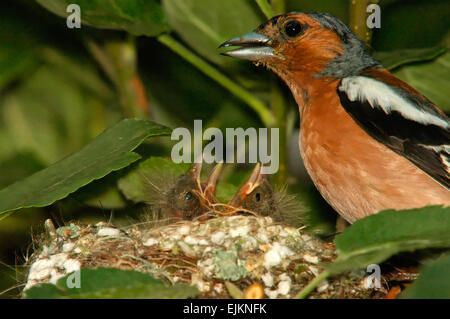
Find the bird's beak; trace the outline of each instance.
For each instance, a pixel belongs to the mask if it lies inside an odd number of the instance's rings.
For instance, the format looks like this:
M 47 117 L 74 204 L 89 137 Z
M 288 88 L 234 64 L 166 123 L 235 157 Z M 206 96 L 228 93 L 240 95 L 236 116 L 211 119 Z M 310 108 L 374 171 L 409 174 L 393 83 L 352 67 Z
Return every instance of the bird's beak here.
M 204 185 L 204 190 L 205 196 L 209 199 L 207 200 L 213 201 L 214 199 L 217 182 L 222 170 L 223 166 L 223 162 L 221 162 L 215 166 L 209 174 L 206 181 Z
M 202 166 L 202 162 L 198 162 L 200 163 L 194 163 L 191 167 L 188 173 L 189 173 L 198 184 L 200 187 L 201 179 L 201 174 Z
M 261 167 L 260 163 L 258 163 L 253 170 L 249 178 L 248 179 L 241 187 L 232 198 L 228 203 L 229 205 L 237 207 L 241 204 L 240 203 L 246 199 L 248 195 L 252 193 L 262 182 L 264 178 L 265 178 L 263 174 L 261 174 Z
M 266 36 L 253 31 L 243 35 L 234 38 L 221 44 L 219 48 L 234 46 L 241 46 L 241 48 L 236 49 L 220 53 L 223 55 L 232 57 L 242 59 L 253 61 L 258 61 L 264 58 L 271 57 L 275 56 L 274 49 L 271 47 L 272 43 L 271 39 Z

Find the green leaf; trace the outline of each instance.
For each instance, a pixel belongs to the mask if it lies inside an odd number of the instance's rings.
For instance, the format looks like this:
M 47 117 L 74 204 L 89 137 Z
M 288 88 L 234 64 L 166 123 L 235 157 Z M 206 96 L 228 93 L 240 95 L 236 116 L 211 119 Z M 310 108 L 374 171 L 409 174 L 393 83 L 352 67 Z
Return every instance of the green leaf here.
M 47 168 L 36 173 L 25 179 L 15 183 L 0 191 L 0 214 L 22 208 L 47 206 L 95 180 L 103 177 L 111 172 L 126 167 L 140 158 L 138 154 L 131 151 L 149 137 L 170 134 L 170 129 L 146 120 L 136 119 L 125 119 L 104 132 L 79 151 L 54 164 Z
M 160 157 L 151 157 L 141 162 L 125 176 L 119 179 L 118 184 L 119 188 L 125 196 L 126 198 L 135 202 L 146 202 L 149 197 L 147 193 L 150 188 L 146 185 L 150 182 L 155 182 L 157 183 L 165 180 L 165 177 L 169 177 L 171 176 L 176 177 L 181 175 L 189 169 L 190 165 L 185 163 L 177 164 L 169 159 Z
M 162 2 L 164 11 L 170 24 L 185 41 L 200 54 L 209 60 L 218 64 L 224 64 L 231 61 L 219 55 L 218 46 L 225 41 L 233 37 L 250 31 L 256 28 L 264 21 L 264 17 L 253 1 L 243 0 L 209 1 L 211 0 L 163 0 Z
M 234 194 L 238 191 L 239 187 L 229 183 L 221 181 L 217 184 L 216 193 L 215 195 L 219 202 L 226 203 L 232 198 Z
M 375 48 L 389 51 L 398 49 L 409 48 L 420 48 L 431 47 L 439 44 L 449 29 L 448 18 L 448 14 L 450 11 L 450 2 L 447 0 L 423 1 L 397 1 L 391 4 L 385 0 L 379 2 L 382 14 L 381 22 L 382 26 L 378 29 L 374 29 L 372 45 Z
M 335 243 L 339 254 L 336 262 L 327 266 L 328 270 L 333 273 L 339 273 L 349 270 L 363 268 L 368 265 L 382 262 L 393 255 L 401 252 L 434 247 L 450 247 L 450 207 L 444 208 L 440 206 L 429 206 L 423 208 L 399 211 L 389 210 L 359 220 L 337 237 Z
M 450 112 L 450 100 L 448 97 L 448 93 L 450 86 L 450 53 L 448 50 L 447 53 L 441 55 L 436 59 L 430 62 L 405 65 L 394 72 L 394 74 L 418 90 L 444 111 Z
M 231 282 L 227 281 L 225 281 L 225 286 L 227 289 L 230 296 L 234 299 L 244 299 L 245 296 L 243 291 L 237 286 Z
M 386 69 L 392 70 L 401 66 L 407 64 L 414 62 L 423 62 L 433 60 L 447 51 L 448 50 L 444 47 L 437 46 L 439 47 L 424 48 L 414 49 L 404 49 L 386 52 L 380 51 L 373 54 L 376 59 L 381 62 Z
M 442 256 L 438 259 L 423 266 L 418 279 L 413 282 L 400 296 L 400 298 L 435 299 L 450 299 L 450 255 L 446 255 Z
M 137 35 L 156 36 L 168 30 L 168 26 L 160 4 L 157 0 L 138 0 L 134 1 L 124 0 L 37 0 L 37 2 L 52 12 L 64 18 L 68 17 L 71 13 L 65 12 L 69 4 L 78 4 L 80 7 L 82 22 L 89 25 L 99 28 L 121 30 L 125 30 L 132 34 Z
M 79 273 L 79 280 L 80 288 L 68 288 L 68 282 L 70 285 L 77 284 L 75 273 L 70 274 L 58 280 L 56 285 L 46 283 L 37 285 L 33 287 L 25 292 L 25 298 L 30 299 L 50 299 L 61 298 L 84 299 L 150 299 L 180 299 L 194 296 L 198 294 L 197 288 L 184 284 L 178 284 L 171 286 L 165 284 L 162 280 L 156 279 L 147 274 L 136 271 L 123 270 L 112 268 L 99 268 L 95 269 L 82 269 Z
M 27 153 L 18 153 L 4 161 L 0 162 L 0 189 L 7 186 L 11 184 L 20 178 L 24 178 L 36 172 L 45 167 L 40 161 L 36 159 L 32 153 L 25 152 Z

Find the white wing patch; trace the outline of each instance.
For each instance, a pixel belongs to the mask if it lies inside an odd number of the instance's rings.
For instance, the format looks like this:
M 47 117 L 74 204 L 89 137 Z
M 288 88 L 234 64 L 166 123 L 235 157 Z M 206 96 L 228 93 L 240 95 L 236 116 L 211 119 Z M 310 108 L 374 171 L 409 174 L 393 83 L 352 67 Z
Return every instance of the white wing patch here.
M 380 107 L 386 114 L 390 114 L 393 111 L 397 111 L 405 118 L 427 125 L 432 124 L 449 130 L 450 125 L 447 121 L 434 114 L 428 112 L 420 108 L 406 100 L 404 98 L 383 82 L 368 77 L 360 76 L 351 76 L 343 79 L 339 88 L 339 90 L 347 94 L 350 101 L 354 102 L 357 100 L 362 101 L 366 101 L 373 107 L 371 108 Z
M 441 160 L 445 167 L 446 172 L 449 174 L 450 174 L 450 148 L 448 145 L 445 150 L 445 153 L 440 155 Z
M 450 174 L 450 165 L 449 156 L 440 155 L 442 161 L 445 165 L 446 172 L 449 174 Z
M 418 144 L 421 146 L 430 149 L 434 152 L 441 155 L 439 155 L 439 156 L 442 163 L 446 172 L 450 174 L 450 145 L 430 145 Z

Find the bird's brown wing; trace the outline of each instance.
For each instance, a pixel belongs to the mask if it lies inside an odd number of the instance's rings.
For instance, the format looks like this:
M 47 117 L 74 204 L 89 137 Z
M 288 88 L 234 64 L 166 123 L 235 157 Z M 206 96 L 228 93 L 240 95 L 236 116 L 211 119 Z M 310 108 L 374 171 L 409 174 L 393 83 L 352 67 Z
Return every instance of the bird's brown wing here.
M 393 86 L 372 77 L 362 76 L 343 78 L 337 90 L 342 105 L 352 117 L 370 136 L 406 158 L 431 177 L 448 189 L 450 189 L 450 119 L 422 95 L 418 96 L 399 86 Z

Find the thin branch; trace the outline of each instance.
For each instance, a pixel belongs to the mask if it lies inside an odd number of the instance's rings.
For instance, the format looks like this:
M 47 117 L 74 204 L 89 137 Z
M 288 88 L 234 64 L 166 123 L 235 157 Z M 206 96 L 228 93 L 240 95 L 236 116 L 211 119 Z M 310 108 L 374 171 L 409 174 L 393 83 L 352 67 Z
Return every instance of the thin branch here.
M 323 271 L 320 275 L 313 280 L 305 287 L 295 296 L 295 299 L 305 299 L 310 293 L 316 289 L 316 287 L 320 285 L 320 283 L 324 281 L 331 274 L 327 271 Z
M 89 38 L 85 38 L 85 45 L 90 53 L 101 67 L 113 84 L 117 87 L 119 86 L 119 77 L 115 68 L 110 58 L 102 47 L 93 40 Z
M 169 35 L 165 34 L 158 37 L 157 40 L 166 46 L 196 67 L 202 72 L 221 85 L 252 108 L 260 117 L 265 126 L 269 127 L 273 127 L 275 123 L 274 117 L 265 104 L 249 92 L 223 74 L 215 68 L 196 55 L 172 37 Z
M 367 26 L 367 19 L 368 15 L 367 10 L 368 5 L 379 2 L 376 0 L 350 0 L 350 26 L 352 30 L 362 41 L 366 43 L 366 45 L 370 47 L 372 34 L 372 30 Z
M 130 36 L 126 41 L 110 41 L 101 46 L 92 39 L 86 39 L 85 44 L 88 50 L 99 64 L 108 77 L 115 86 L 120 99 L 125 116 L 130 117 L 136 117 L 147 118 L 149 105 L 145 95 L 145 90 L 136 70 L 136 60 L 137 56 L 136 51 L 134 37 Z

